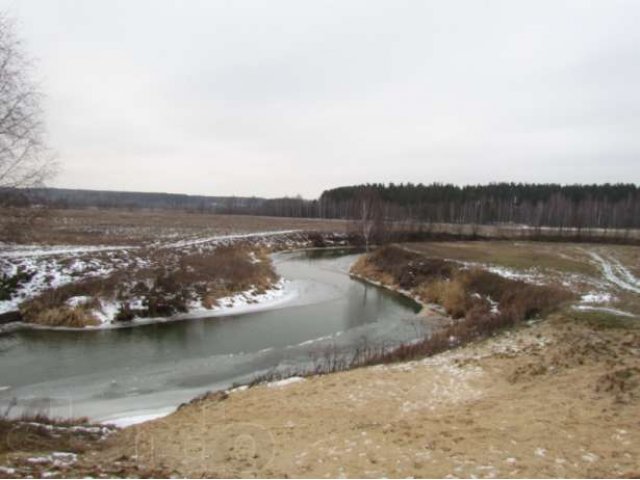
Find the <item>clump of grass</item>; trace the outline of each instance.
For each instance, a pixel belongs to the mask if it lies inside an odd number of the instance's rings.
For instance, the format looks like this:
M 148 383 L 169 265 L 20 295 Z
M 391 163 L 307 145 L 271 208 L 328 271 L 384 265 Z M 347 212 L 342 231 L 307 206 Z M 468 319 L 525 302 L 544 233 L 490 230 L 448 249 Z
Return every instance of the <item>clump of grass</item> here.
M 198 284 L 201 288 L 201 292 L 205 292 L 215 297 L 225 296 L 254 288 L 268 289 L 278 278 L 268 258 L 264 252 L 254 252 L 255 260 L 250 254 L 251 250 L 241 245 L 217 247 L 212 253 L 187 255 L 181 258 L 179 268 L 174 274 L 177 282 L 183 284 L 187 283 Z
M 87 418 L 73 418 L 65 419 L 49 417 L 43 414 L 23 415 L 17 418 L 10 418 L 6 415 L 0 416 L 0 454 L 11 452 L 35 452 L 60 451 L 78 453 L 86 451 L 104 438 L 106 434 L 115 429 L 113 427 L 91 424 Z
M 81 327 L 100 324 L 92 311 L 101 308 L 98 298 L 114 296 L 124 277 L 122 271 L 105 278 L 89 278 L 80 282 L 72 283 L 60 287 L 47 289 L 39 295 L 21 304 L 20 309 L 22 317 L 25 322 L 51 326 Z M 87 302 L 72 307 L 67 304 L 69 299 L 80 296 L 92 298 Z
M 67 327 L 80 328 L 99 325 L 100 321 L 96 317 L 91 311 L 84 307 L 63 307 L 46 308 L 37 314 L 37 323 L 41 325 L 56 327 L 66 326 Z

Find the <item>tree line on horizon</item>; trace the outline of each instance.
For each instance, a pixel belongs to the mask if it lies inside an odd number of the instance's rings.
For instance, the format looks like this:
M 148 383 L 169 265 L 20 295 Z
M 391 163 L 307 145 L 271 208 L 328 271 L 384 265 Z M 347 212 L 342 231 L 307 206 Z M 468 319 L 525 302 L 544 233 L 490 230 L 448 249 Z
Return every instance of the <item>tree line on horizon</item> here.
M 386 184 L 377 183 L 334 188 L 323 192 L 318 202 L 319 216 L 329 218 L 357 218 L 362 201 L 378 201 L 384 218 L 397 220 L 410 219 L 431 223 L 476 224 L 520 224 L 524 225 L 575 228 L 616 228 L 621 229 L 640 228 L 640 187 L 634 184 L 566 185 L 552 184 L 498 183 L 483 185 L 458 186 L 450 184 Z
M 413 221 L 423 223 L 473 224 L 483 225 L 498 224 L 526 225 L 536 227 L 622 229 L 640 228 L 640 186 L 633 184 L 595 184 L 579 185 L 504 183 L 461 186 L 437 183 L 427 185 L 408 183 L 394 184 L 371 183 L 326 189 L 317 200 L 305 200 L 300 197 L 290 198 L 267 199 L 253 204 L 250 212 L 243 208 L 226 208 L 223 213 L 246 213 L 275 216 L 346 219 L 356 220 L 361 219 L 363 210 L 367 212 L 387 221 Z
M 640 187 L 634 184 L 569 185 L 549 184 L 499 183 L 484 185 L 457 186 L 450 184 L 391 184 L 373 183 L 334 188 L 324 191 L 318 199 L 306 200 L 299 196 L 281 198 L 196 196 L 164 193 L 100 191 L 47 188 L 33 189 L 0 189 L 0 204 L 17 206 L 36 205 L 58 208 L 126 208 L 175 209 L 204 213 L 239 214 L 287 217 L 330 218 L 359 220 L 364 210 L 383 221 L 409 221 L 422 223 L 477 224 L 517 224 L 538 227 L 622 229 L 640 228 Z

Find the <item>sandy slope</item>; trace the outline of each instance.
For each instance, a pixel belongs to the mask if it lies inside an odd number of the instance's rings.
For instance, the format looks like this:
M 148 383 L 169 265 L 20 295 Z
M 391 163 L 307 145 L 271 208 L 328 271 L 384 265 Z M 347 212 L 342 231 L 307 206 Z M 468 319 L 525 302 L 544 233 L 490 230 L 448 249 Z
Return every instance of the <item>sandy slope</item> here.
M 106 450 L 87 456 L 84 461 L 106 464 L 118 459 L 149 467 L 163 467 L 180 475 L 296 477 L 435 477 L 458 476 L 466 477 L 633 476 L 640 475 L 640 332 L 636 329 L 609 329 L 595 328 L 558 317 L 498 337 L 424 360 L 402 364 L 372 367 L 279 385 L 263 386 L 195 401 L 170 416 L 123 430 Z

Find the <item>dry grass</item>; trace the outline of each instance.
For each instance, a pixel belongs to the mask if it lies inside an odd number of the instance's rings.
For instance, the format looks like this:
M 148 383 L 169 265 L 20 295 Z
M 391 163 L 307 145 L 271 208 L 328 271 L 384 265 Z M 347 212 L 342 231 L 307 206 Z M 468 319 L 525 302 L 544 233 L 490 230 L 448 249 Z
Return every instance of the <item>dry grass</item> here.
M 233 215 L 204 214 L 166 210 L 78 209 L 45 210 L 33 219 L 32 209 L 12 208 L 2 208 L 0 212 L 0 241 L 24 243 L 92 245 L 97 244 L 124 245 L 135 245 L 154 242 L 160 239 L 181 239 L 198 236 L 239 234 L 266 231 L 282 230 L 327 231 L 345 233 L 347 222 L 340 220 L 268 217 Z M 17 230 L 8 228 L 26 217 L 30 218 L 28 230 L 24 229 L 18 237 L 13 232 Z
M 583 252 L 576 248 L 576 244 L 568 243 L 554 243 L 504 240 L 498 241 L 428 242 L 404 244 L 404 246 L 427 257 L 439 258 L 487 264 L 493 264 L 515 269 L 525 269 L 534 268 L 546 270 L 551 269 L 566 272 L 573 272 L 589 274 L 594 274 L 598 271 L 588 262 Z M 637 247 L 619 246 L 618 248 L 637 252 Z
M 100 430 L 101 426 L 91 424 L 87 418 L 64 419 L 50 418 L 41 414 L 37 415 L 26 415 L 13 419 L 4 417 L 0 418 L 0 455 L 10 452 L 28 452 L 39 453 L 49 451 L 60 451 L 78 453 L 88 450 L 103 436 L 92 432 Z M 102 427 L 103 431 L 109 428 Z M 80 429 L 73 427 L 86 427 Z
M 109 463 L 95 464 L 95 454 L 112 445 L 112 434 L 118 430 L 114 427 L 90 423 L 87 418 L 57 419 L 39 413 L 36 415 L 25 415 L 18 418 L 0 417 L 0 464 L 5 469 L 0 471 L 0 478 L 171 478 L 171 472 L 157 467 L 147 468 L 134 458 L 124 454 Z
M 21 304 L 20 311 L 24 322 L 52 326 L 64 326 L 77 328 L 99 324 L 98 320 L 91 311 L 100 308 L 99 297 L 110 297 L 114 296 L 126 275 L 124 272 L 118 272 L 108 277 L 91 278 L 59 287 L 46 290 L 39 295 Z M 80 296 L 92 298 L 88 302 L 75 306 L 68 306 L 67 301 L 71 298 Z
M 426 303 L 436 303 L 444 307 L 447 313 L 457 321 L 416 343 L 402 346 L 390 352 L 382 350 L 371 353 L 366 359 L 358 361 L 367 364 L 406 360 L 435 354 L 457 345 L 492 335 L 500 329 L 511 327 L 527 319 L 548 314 L 575 297 L 572 293 L 559 287 L 533 285 L 520 281 L 507 279 L 478 268 L 467 269 L 456 263 L 434 258 L 425 258 L 416 252 L 409 252 L 397 246 L 387 246 L 361 258 L 352 268 L 352 272 L 373 280 L 411 291 Z M 491 302 L 495 302 L 497 309 L 492 311 Z
M 200 301 L 205 308 L 212 308 L 220 298 L 250 290 L 260 294 L 271 287 L 278 278 L 268 256 L 263 252 L 251 250 L 241 245 L 220 246 L 211 252 L 185 255 L 179 258 L 176 265 L 172 268 L 159 267 L 154 270 L 150 287 L 143 281 L 146 272 L 137 274 L 138 282 L 129 290 L 118 294 L 122 299 L 122 306 L 118 316 L 119 320 L 131 320 L 135 315 L 143 317 L 169 316 L 188 311 L 189 301 Z M 144 298 L 144 309 L 133 311 L 125 299 L 133 295 Z
M 87 308 L 83 307 L 55 307 L 41 310 L 34 315 L 30 312 L 28 317 L 23 316 L 27 322 L 52 327 L 63 327 L 82 328 L 90 326 L 96 326 L 101 323 L 92 312 Z
M 213 308 L 221 298 L 247 291 L 259 294 L 271 287 L 278 279 L 266 250 L 254 249 L 241 244 L 229 246 L 220 246 L 205 253 L 184 253 L 167 250 L 154 250 L 147 254 L 153 266 L 129 271 L 118 271 L 106 277 L 90 278 L 48 290 L 22 304 L 20 308 L 24 321 L 47 326 L 85 327 L 100 324 L 94 312 L 102 309 L 100 301 L 119 302 L 120 306 L 115 319 L 119 321 L 129 321 L 136 317 L 165 317 L 187 312 L 191 303 L 199 301 L 206 308 Z M 88 297 L 89 301 L 71 307 L 67 302 L 74 297 Z M 131 307 L 135 299 L 142 301 L 142 307 Z

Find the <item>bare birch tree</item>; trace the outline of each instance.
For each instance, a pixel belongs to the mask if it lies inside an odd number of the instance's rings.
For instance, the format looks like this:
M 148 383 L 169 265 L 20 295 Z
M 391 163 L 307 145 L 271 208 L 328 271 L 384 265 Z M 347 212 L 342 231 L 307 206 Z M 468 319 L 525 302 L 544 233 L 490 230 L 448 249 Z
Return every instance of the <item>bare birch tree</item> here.
M 27 187 L 39 185 L 54 173 L 55 165 L 53 159 L 45 149 L 43 138 L 43 126 L 41 104 L 41 94 L 31 75 L 32 71 L 30 62 L 23 50 L 23 45 L 16 35 L 13 21 L 4 14 L 0 13 L 0 189 Z
M 355 217 L 357 224 L 357 229 L 362 238 L 367 252 L 369 250 L 371 242 L 381 234 L 383 222 L 383 212 L 381 199 L 377 191 L 372 188 L 364 188 L 359 194 L 356 199 L 356 207 L 357 211 Z

